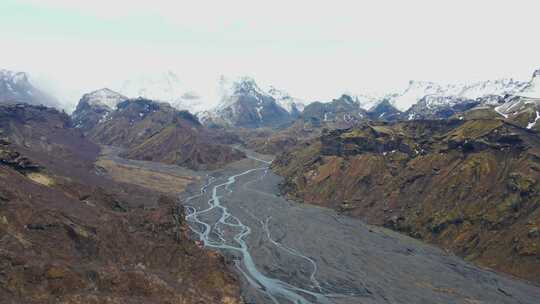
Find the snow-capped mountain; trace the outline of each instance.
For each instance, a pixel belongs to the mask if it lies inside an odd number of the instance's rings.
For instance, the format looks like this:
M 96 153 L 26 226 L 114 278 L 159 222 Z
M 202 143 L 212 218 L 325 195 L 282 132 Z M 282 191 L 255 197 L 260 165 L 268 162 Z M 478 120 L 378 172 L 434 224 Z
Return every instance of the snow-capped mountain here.
M 114 91 L 107 88 L 103 88 L 84 95 L 83 96 L 80 103 L 87 103 L 91 106 L 96 106 L 101 107 L 106 106 L 112 109 L 115 109 L 118 103 L 127 99 L 127 97 L 119 93 Z
M 459 112 L 463 112 L 483 103 L 476 99 L 470 99 L 458 96 L 446 96 L 428 95 L 421 98 L 418 102 L 413 105 L 405 112 L 405 116 L 408 120 L 421 119 L 446 119 Z M 490 98 L 485 100 L 492 101 L 494 97 L 490 96 Z
M 305 106 L 305 102 L 303 100 L 293 97 L 288 93 L 282 90 L 278 89 L 273 86 L 270 86 L 267 92 L 271 96 L 275 99 L 278 104 L 293 116 L 298 116 L 303 110 Z
M 534 98 L 540 98 L 540 69 L 538 69 L 533 73 L 531 81 L 516 95 L 525 97 Z
M 125 81 L 117 91 L 131 98 L 141 97 L 168 103 L 179 110 L 187 110 L 193 113 L 206 110 L 208 106 L 202 102 L 202 98 L 195 92 L 187 87 L 174 72 L 168 71 L 160 74 L 147 74 Z
M 198 117 L 204 124 L 211 125 L 230 126 L 254 128 L 259 127 L 273 127 L 286 124 L 290 122 L 297 116 L 295 99 L 282 92 L 273 89 L 272 93 L 260 88 L 252 77 L 241 77 L 237 79 L 231 79 L 221 76 L 219 83 L 219 91 L 221 95 L 221 99 L 217 107 L 212 110 L 199 113 Z M 274 95 L 279 98 L 277 100 Z
M 473 110 L 481 109 L 486 110 L 494 110 L 497 116 L 525 128 L 540 131 L 540 123 L 537 123 L 540 118 L 540 93 L 538 88 L 540 88 L 540 70 L 536 70 L 533 74 L 531 80 L 519 86 L 520 89 L 516 92 L 512 92 L 503 96 L 499 95 L 490 95 L 481 97 L 469 102 L 475 102 L 476 106 Z M 457 106 L 463 106 L 466 102 L 461 101 Z M 415 104 L 411 109 L 416 108 Z M 462 112 L 467 109 L 463 109 Z
M 476 82 L 468 84 L 440 84 L 432 82 L 418 81 L 410 81 L 408 87 L 400 93 L 393 96 L 390 100 L 400 111 L 405 111 L 422 99 L 427 96 L 436 97 L 432 99 L 435 103 L 439 103 L 443 100 L 439 97 L 451 97 L 448 101 L 467 100 L 472 100 L 483 97 L 493 95 L 503 96 L 509 94 L 514 94 L 523 90 L 529 83 L 523 82 L 512 79 L 500 79 L 498 80 L 492 80 Z
M 75 126 L 76 127 L 86 131 L 91 129 L 104 120 L 112 111 L 116 109 L 119 103 L 128 99 L 128 97 L 107 88 L 103 88 L 83 95 L 72 115 L 72 119 Z
M 375 95 L 365 94 L 354 94 L 356 95 L 351 95 L 356 101 L 362 109 L 368 111 L 374 108 L 380 103 L 385 100 L 386 100 L 390 99 L 391 95 L 383 95 L 379 94 Z
M 16 72 L 3 69 L 0 69 L 0 103 L 26 103 L 36 105 L 42 105 L 59 108 L 59 103 L 56 99 L 37 88 L 31 83 L 30 78 L 25 72 Z
M 530 105 L 534 105 L 534 107 L 540 107 L 540 68 L 534 72 L 530 81 L 526 83 L 520 91 L 508 96 L 498 103 L 501 103 L 495 107 L 495 111 L 500 114 L 506 118 L 517 115 Z

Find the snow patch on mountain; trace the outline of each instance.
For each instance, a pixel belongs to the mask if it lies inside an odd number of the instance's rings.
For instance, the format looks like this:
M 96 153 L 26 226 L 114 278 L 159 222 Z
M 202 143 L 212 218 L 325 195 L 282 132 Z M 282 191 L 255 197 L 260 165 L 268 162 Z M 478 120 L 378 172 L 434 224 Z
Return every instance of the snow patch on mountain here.
M 505 107 L 504 103 L 503 105 L 500 105 L 494 108 L 495 111 L 502 116 L 507 119 L 508 118 L 508 114 L 507 114 L 503 112 L 505 108 Z
M 534 126 L 535 128 L 535 126 L 537 122 L 540 118 L 540 112 L 538 111 L 536 111 L 536 117 L 533 122 L 529 123 L 526 128 L 528 129 L 532 129 Z

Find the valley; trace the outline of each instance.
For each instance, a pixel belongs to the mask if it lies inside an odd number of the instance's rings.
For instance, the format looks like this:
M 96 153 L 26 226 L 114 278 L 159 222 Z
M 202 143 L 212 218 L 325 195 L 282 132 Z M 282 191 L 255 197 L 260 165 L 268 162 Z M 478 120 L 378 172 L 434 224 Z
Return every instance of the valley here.
M 278 186 L 282 179 L 268 170 L 268 162 L 259 160 L 267 157 L 259 156 L 231 164 L 222 170 L 210 172 L 205 180 L 191 187 L 182 197 L 182 204 L 187 210 L 187 218 L 195 239 L 200 239 L 205 247 L 221 252 L 234 262 L 243 279 L 243 295 L 247 303 L 487 303 L 535 303 L 540 295 L 539 287 L 473 266 L 449 253 L 387 229 L 368 225 L 359 220 L 323 208 L 292 202 L 280 197 Z
M 539 75 L 536 71 L 531 82 L 496 81 L 455 88 L 412 82 L 402 94 L 384 96 L 379 99 L 344 94 L 332 101 L 307 103 L 273 87 L 264 88 L 248 77 L 222 83 L 225 92 L 218 107 L 193 114 L 181 108 L 190 98 L 174 102 L 127 96 L 104 87 L 83 95 L 72 115 L 29 101 L 0 100 L 0 177 L 5 182 L 0 189 L 0 240 L 5 263 L 1 264 L 0 293 L 12 302 L 44 303 L 54 298 L 67 303 L 195 303 L 313 303 L 535 303 L 540 296 L 539 179 L 540 142 L 537 122 L 540 103 L 534 88 Z M 22 89 L 31 85 L 22 74 L 4 72 L 6 87 L 20 80 Z M 415 103 L 405 112 L 398 103 L 407 96 Z M 48 243 L 53 239 L 60 243 L 55 247 Z
M 539 0 L 506 1 L 339 1 L 199 1 L 177 0 L 134 1 L 0 0 L 0 304 L 540 304 L 540 77 L 538 27 Z

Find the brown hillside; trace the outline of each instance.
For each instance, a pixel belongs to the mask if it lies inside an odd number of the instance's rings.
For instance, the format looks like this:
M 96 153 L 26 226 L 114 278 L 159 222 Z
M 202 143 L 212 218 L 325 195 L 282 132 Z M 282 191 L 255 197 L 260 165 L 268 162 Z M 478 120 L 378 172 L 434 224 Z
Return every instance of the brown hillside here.
M 222 130 L 209 130 L 200 124 L 196 117 L 185 111 L 178 111 L 167 104 L 159 103 L 144 99 L 137 99 L 125 101 L 119 104 L 117 110 L 111 113 L 109 117 L 90 132 L 92 138 L 97 142 L 107 145 L 123 147 L 127 149 L 123 156 L 133 159 L 154 161 L 184 166 L 194 169 L 211 169 L 219 167 L 229 162 L 246 157 L 243 153 L 233 149 L 225 144 L 234 143 L 238 141 L 236 137 Z
M 98 152 L 97 146 L 82 137 L 80 131 L 70 128 L 67 116 L 51 109 L 25 105 L 0 107 L 0 298 L 2 303 L 202 303 L 240 303 L 236 279 L 229 273 L 222 257 L 200 249 L 187 238 L 183 215 L 173 198 L 147 188 L 116 182 L 96 172 L 94 165 Z
M 310 203 L 330 207 L 351 215 L 361 217 L 372 223 L 386 226 L 424 240 L 435 243 L 479 264 L 516 275 L 540 283 L 540 148 L 540 138 L 537 133 L 496 120 L 484 119 L 467 120 L 431 121 L 414 121 L 391 124 L 364 124 L 350 129 L 327 132 L 317 139 L 277 158 L 273 164 L 274 170 L 286 177 L 281 189 L 294 198 Z

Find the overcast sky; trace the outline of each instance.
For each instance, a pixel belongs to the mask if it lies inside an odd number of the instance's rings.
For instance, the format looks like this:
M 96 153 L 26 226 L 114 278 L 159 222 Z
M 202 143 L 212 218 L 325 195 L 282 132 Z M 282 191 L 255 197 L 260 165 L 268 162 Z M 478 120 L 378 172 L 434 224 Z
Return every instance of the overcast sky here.
M 536 0 L 451 0 L 401 0 L 351 1 L 281 0 L 263 1 L 215 0 L 170 1 L 104 0 L 0 0 L 0 68 L 28 71 L 37 78 L 44 79 L 61 90 L 62 94 L 70 97 L 126 79 L 135 74 L 168 70 L 176 72 L 183 81 L 203 95 L 214 89 L 218 75 L 249 75 L 266 84 L 273 84 L 305 99 L 327 100 L 343 92 L 385 91 L 405 87 L 409 79 L 445 82 L 458 82 L 509 77 L 526 80 L 540 64 L 540 1 Z

